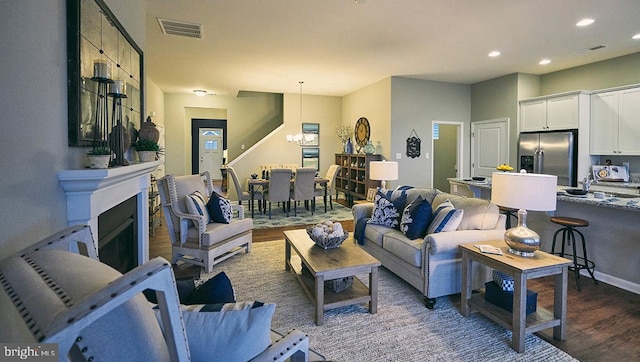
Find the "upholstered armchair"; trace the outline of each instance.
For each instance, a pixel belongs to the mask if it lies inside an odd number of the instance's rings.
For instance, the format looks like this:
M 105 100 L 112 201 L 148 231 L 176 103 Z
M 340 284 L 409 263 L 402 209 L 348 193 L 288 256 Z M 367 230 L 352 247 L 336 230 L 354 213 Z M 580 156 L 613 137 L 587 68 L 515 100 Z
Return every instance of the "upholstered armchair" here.
M 206 171 L 199 175 L 176 176 L 168 175 L 158 180 L 158 185 L 161 201 L 172 246 L 172 261 L 173 265 L 179 261 L 196 264 L 204 267 L 206 272 L 210 273 L 214 265 L 243 251 L 250 252 L 252 240 L 253 219 L 244 217 L 244 209 L 242 205 L 229 205 L 233 210 L 237 210 L 239 217 L 232 219 L 229 223 L 211 222 L 200 214 L 189 212 L 187 205 L 187 196 L 197 192 L 207 198 L 211 196 L 213 189 L 209 173 Z
M 75 226 L 66 229 L 0 261 L 0 311 L 0 342 L 37 346 L 41 352 L 57 346 L 58 360 L 83 361 L 99 360 L 110 361 L 215 361 L 239 351 L 210 350 L 212 335 L 203 342 L 189 340 L 188 335 L 193 333 L 192 328 L 197 328 L 196 335 L 208 325 L 189 325 L 180 304 L 171 265 L 163 258 L 156 258 L 123 275 L 114 269 L 99 261 L 89 226 Z M 270 316 L 260 327 L 250 323 L 243 324 L 243 333 L 223 335 L 224 340 L 238 341 L 259 328 L 262 341 L 252 338 L 247 342 L 252 352 L 240 351 L 245 357 L 234 358 L 253 361 L 308 361 L 308 337 L 296 329 L 283 336 L 270 330 Z M 156 309 L 141 293 L 146 290 L 154 290 L 157 302 Z M 204 349 L 205 356 L 193 352 Z M 232 319 L 231 311 L 223 317 Z M 216 335 L 225 333 L 216 329 Z

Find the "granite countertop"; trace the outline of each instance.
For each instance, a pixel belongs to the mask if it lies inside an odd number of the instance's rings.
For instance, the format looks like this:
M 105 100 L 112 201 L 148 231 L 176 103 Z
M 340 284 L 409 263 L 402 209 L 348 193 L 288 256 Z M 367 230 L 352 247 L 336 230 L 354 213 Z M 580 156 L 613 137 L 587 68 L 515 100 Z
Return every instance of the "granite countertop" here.
M 618 193 L 604 192 L 605 197 L 601 199 L 596 199 L 591 191 L 586 196 L 574 196 L 566 193 L 564 190 L 571 187 L 559 186 L 558 191 L 557 200 L 562 201 L 579 203 L 614 208 L 623 209 L 640 212 L 640 194 L 636 198 L 631 195 L 624 195 L 624 193 Z M 474 187 L 486 189 L 491 189 L 491 180 L 489 177 L 484 181 L 475 181 L 466 178 L 462 179 L 454 178 L 450 178 L 449 181 Z M 599 182 L 598 184 L 605 186 L 626 187 L 634 190 L 640 188 L 640 183 L 625 183 L 625 184 L 614 182 Z

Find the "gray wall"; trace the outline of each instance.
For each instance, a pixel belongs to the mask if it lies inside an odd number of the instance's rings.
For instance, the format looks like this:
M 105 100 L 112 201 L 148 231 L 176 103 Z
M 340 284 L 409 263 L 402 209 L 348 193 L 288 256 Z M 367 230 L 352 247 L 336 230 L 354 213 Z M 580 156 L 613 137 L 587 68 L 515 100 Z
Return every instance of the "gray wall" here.
M 66 9 L 65 0 L 0 1 L 0 13 L 4 14 L 0 27 L 0 63 L 3 69 L 0 73 L 0 102 L 2 130 L 0 134 L 0 169 L 2 173 L 0 185 L 0 231 L 0 257 L 10 254 L 66 227 L 66 197 L 57 180 L 56 171 L 64 169 L 76 169 L 83 166 L 86 149 L 69 147 L 67 135 Z M 108 5 L 133 38 L 144 50 L 145 18 L 141 0 L 105 0 Z

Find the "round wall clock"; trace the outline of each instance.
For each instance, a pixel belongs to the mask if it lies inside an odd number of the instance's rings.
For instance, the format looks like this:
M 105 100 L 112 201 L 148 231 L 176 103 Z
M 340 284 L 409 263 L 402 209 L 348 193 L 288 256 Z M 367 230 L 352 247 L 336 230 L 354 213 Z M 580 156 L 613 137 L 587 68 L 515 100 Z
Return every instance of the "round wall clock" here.
M 355 141 L 358 146 L 363 147 L 369 141 L 370 135 L 370 127 L 367 118 L 361 116 L 357 121 L 355 125 Z

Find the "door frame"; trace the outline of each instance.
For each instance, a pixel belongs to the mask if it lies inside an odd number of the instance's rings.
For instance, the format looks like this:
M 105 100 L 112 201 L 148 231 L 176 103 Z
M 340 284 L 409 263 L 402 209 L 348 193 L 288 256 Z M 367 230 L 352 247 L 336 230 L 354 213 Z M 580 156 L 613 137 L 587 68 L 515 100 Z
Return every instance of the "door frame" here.
M 201 128 L 218 128 L 223 130 L 223 150 L 227 148 L 227 120 L 223 119 L 207 119 L 191 118 L 191 150 L 192 174 L 199 174 L 199 134 Z
M 456 160 L 457 164 L 457 177 L 459 178 L 463 177 L 464 171 L 464 144 L 463 140 L 464 130 L 464 122 L 458 121 L 443 121 L 431 120 L 431 127 L 429 133 L 431 140 L 431 161 L 430 165 L 431 169 L 430 182 L 431 187 L 433 187 L 434 181 L 434 161 L 436 157 L 434 150 L 433 130 L 435 124 L 441 124 L 454 125 L 458 127 L 457 132 L 457 156 Z

